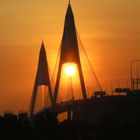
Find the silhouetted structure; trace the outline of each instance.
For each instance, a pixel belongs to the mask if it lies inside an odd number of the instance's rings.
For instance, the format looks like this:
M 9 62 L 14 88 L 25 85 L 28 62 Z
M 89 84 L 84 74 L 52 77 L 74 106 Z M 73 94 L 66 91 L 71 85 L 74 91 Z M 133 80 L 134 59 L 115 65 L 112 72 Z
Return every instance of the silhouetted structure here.
M 29 112 L 28 111 L 29 117 L 33 116 L 35 109 L 35 107 L 37 96 L 38 87 L 44 85 L 48 87 L 48 92 L 51 103 L 52 104 L 53 104 L 53 100 L 51 87 L 49 73 L 48 64 L 47 60 L 46 53 L 44 45 L 43 41 L 41 47 L 40 51 L 39 60 L 37 73 L 34 86 L 33 92 L 30 105 Z M 44 105 L 42 109 L 46 108 L 45 107 Z M 44 102 L 43 100 L 42 102 Z
M 42 43 L 40 51 L 38 67 L 32 96 L 30 105 L 28 115 L 30 118 L 35 115 L 38 116 L 46 109 L 53 113 L 57 112 L 58 114 L 60 113 L 67 112 L 68 114 L 68 119 L 72 121 L 73 117 L 74 112 L 78 112 L 78 108 L 82 109 L 80 107 L 81 103 L 83 108 L 82 112 L 85 112 L 85 108 L 83 106 L 86 100 L 88 102 L 87 96 L 87 92 L 88 88 L 86 86 L 84 79 L 86 77 L 83 72 L 83 67 L 88 67 L 81 65 L 81 63 L 80 54 L 78 41 L 78 35 L 76 29 L 74 17 L 72 9 L 70 2 L 69 3 L 65 17 L 65 21 L 63 35 L 60 50 L 60 57 L 58 66 L 58 70 L 56 76 L 53 94 L 52 92 L 49 74 L 48 65 L 44 44 L 42 41 Z M 67 76 L 70 80 L 71 91 L 67 94 L 72 94 L 72 97 L 68 100 L 64 101 L 64 104 L 58 103 L 57 102 L 59 92 L 58 93 L 60 86 L 60 82 L 62 71 L 62 66 L 66 64 L 72 64 L 76 65 L 77 71 L 77 75 L 79 79 L 79 81 L 76 79 L 79 83 L 76 85 L 80 84 L 80 96 L 79 98 L 76 94 L 76 98 L 73 94 L 72 76 Z M 45 103 L 39 110 L 38 108 L 36 112 L 36 106 L 38 105 L 37 100 L 38 102 L 38 95 L 40 95 L 40 93 L 38 93 L 40 85 L 41 86 L 46 86 L 48 87 L 48 91 L 47 95 L 49 95 L 49 98 L 51 102 L 51 106 L 45 106 Z M 92 68 L 92 72 L 94 73 L 95 79 L 101 91 L 97 91 L 100 92 L 101 95 L 104 94 L 95 73 Z M 47 98 L 44 96 L 42 101 L 39 102 L 43 102 L 45 101 L 43 100 Z M 85 120 L 85 116 L 83 116 L 83 120 Z M 61 92 L 63 95 L 63 91 L 59 91 Z M 91 65 L 90 63 L 90 67 L 92 67 Z M 75 91 L 77 92 L 77 88 Z
M 59 85 L 61 76 L 62 66 L 64 64 L 68 63 L 72 63 L 76 64 L 78 68 L 78 73 L 79 73 L 81 88 L 84 101 L 87 97 L 85 85 L 82 69 L 81 62 L 80 63 L 80 58 L 78 46 L 77 35 L 75 24 L 73 12 L 71 7 L 70 2 L 67 9 L 67 11 L 65 19 L 64 31 L 63 34 L 61 46 L 60 59 L 58 68 L 58 72 L 57 75 L 55 88 L 54 93 L 54 101 L 56 102 L 58 94 Z
M 41 140 L 45 139 L 54 140 L 58 139 L 65 140 L 121 140 L 125 140 L 140 139 L 140 108 L 139 110 L 140 104 L 140 97 L 132 96 L 133 97 L 127 96 L 106 96 L 101 98 L 94 98 L 84 104 L 83 103 L 78 107 L 82 108 L 82 106 L 86 107 L 87 111 L 85 116 L 89 117 L 88 114 L 89 114 L 88 110 L 94 111 L 94 114 L 90 114 L 90 116 L 94 122 L 90 123 L 86 121 L 74 120 L 70 121 L 66 120 L 60 123 L 57 121 L 56 114 L 52 114 L 52 113 L 46 110 L 43 111 L 44 114 L 40 116 L 35 120 L 33 125 L 31 124 L 29 119 L 27 119 L 27 113 L 20 113 L 18 116 L 12 113 L 7 112 L 2 116 L 0 116 L 0 133 L 1 131 L 0 139 L 3 140 L 24 140 L 28 139 L 32 140 Z M 79 115 L 79 119 L 83 115 Z

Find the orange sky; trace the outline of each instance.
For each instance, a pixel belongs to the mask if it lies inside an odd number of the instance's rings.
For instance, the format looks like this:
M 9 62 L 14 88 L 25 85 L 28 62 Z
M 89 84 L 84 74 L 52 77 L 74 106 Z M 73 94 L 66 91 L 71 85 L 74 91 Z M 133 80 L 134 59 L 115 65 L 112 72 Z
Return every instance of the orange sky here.
M 9 111 L 27 110 L 29 103 L 37 68 L 38 56 L 42 38 L 44 40 L 49 59 L 52 69 L 55 62 L 55 58 L 61 41 L 64 23 L 64 18 L 68 2 L 67 0 L 11 0 L 0 0 L 0 111 L 11 110 Z M 129 79 L 130 63 L 131 59 L 140 59 L 140 1 L 136 0 L 75 0 L 77 1 L 71 0 L 76 22 L 77 29 L 80 35 L 82 41 L 100 81 L 103 82 L 115 79 Z

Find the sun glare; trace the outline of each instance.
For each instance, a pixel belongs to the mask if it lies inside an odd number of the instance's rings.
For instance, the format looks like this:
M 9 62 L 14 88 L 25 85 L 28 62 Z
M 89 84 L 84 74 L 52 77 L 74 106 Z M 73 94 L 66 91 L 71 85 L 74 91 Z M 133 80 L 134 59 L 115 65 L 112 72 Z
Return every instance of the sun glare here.
M 71 64 L 70 64 L 66 66 L 65 69 L 65 73 L 67 76 L 71 76 L 75 75 L 75 67 Z

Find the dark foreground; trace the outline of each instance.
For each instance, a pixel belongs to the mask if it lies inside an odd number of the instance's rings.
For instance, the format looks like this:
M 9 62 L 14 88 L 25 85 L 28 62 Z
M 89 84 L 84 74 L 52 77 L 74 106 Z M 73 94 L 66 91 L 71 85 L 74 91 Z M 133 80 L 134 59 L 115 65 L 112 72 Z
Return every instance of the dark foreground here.
M 129 124 L 123 125 L 121 121 L 122 120 L 119 120 L 118 116 L 113 115 L 103 119 L 100 123 L 96 124 L 90 124 L 82 122 L 66 121 L 60 124 L 58 123 L 56 118 L 52 115 L 51 115 L 49 119 L 41 118 L 37 120 L 36 121 L 34 126 L 30 125 L 28 120 L 16 119 L 15 115 L 8 118 L 0 118 L 0 139 L 3 140 L 33 140 L 54 140 L 58 139 L 63 140 L 127 140 L 140 139 L 140 121 L 138 122 L 130 122 Z
M 65 121 L 61 123 L 59 123 L 55 114 L 49 113 L 47 110 L 42 116 L 38 118 L 33 122 L 29 121 L 27 117 L 27 115 L 22 113 L 18 116 L 8 113 L 3 116 L 0 117 L 0 140 L 60 140 L 113 140 L 135 140 L 140 139 L 140 118 L 137 117 L 140 115 L 140 104 L 139 100 L 134 100 L 134 102 L 133 106 L 127 106 L 132 109 L 130 110 L 128 114 L 122 115 L 123 111 L 120 113 L 116 112 L 107 114 L 103 116 L 103 117 L 100 121 L 95 123 L 91 123 L 76 121 Z M 125 116 L 125 118 L 121 117 Z M 134 114 L 136 115 L 131 115 Z

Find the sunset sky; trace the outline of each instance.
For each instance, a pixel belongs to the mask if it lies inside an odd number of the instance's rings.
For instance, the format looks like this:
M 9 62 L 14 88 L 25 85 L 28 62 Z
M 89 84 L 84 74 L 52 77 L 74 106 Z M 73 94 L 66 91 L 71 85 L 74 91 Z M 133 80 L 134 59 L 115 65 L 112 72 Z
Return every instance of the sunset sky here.
M 43 39 L 45 44 L 51 72 L 53 71 L 55 60 L 61 41 L 63 30 L 65 13 L 68 5 L 68 0 L 0 0 L 0 112 L 7 111 L 26 111 L 28 108 L 36 74 L 39 50 Z M 77 30 L 83 43 L 95 71 L 101 83 L 115 79 L 130 79 L 130 61 L 134 59 L 140 59 L 140 0 L 71 0 L 72 7 L 74 12 Z

